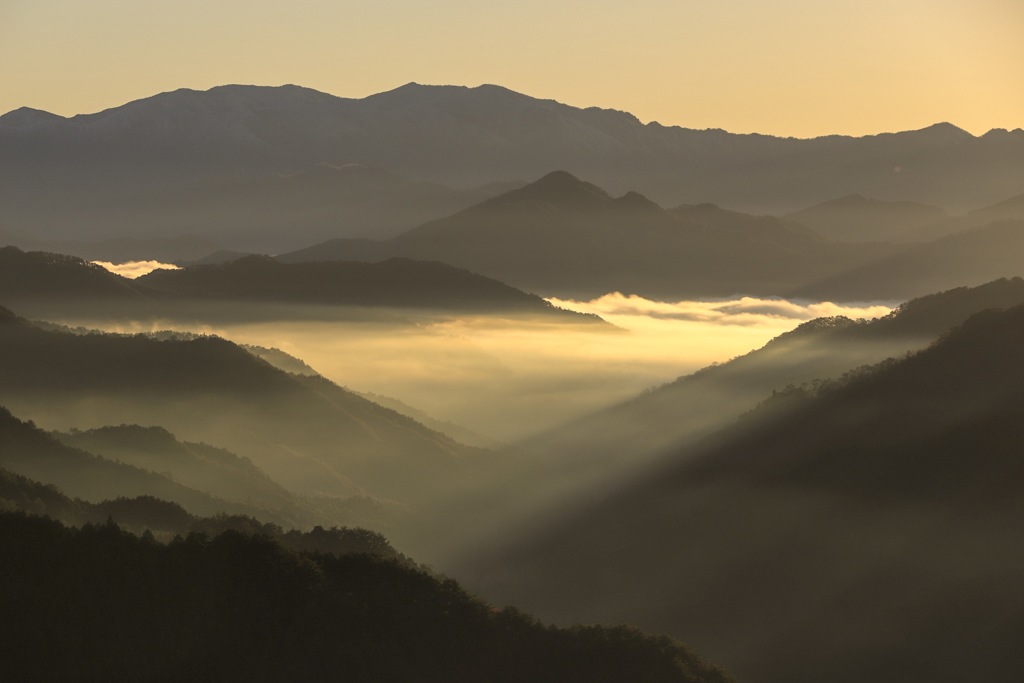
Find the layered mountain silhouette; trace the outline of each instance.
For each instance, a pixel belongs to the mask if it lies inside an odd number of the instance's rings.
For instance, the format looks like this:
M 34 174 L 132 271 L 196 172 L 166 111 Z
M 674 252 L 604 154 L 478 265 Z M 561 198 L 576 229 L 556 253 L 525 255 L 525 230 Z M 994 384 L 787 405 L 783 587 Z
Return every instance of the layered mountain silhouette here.
M 0 299 L 7 301 L 43 301 L 49 299 L 88 300 L 136 300 L 154 293 L 132 281 L 114 274 L 100 266 L 86 262 L 77 257 L 45 252 L 24 252 L 16 247 L 0 247 Z
M 157 260 L 164 263 L 186 262 L 200 259 L 219 250 L 219 245 L 210 239 L 189 235 L 163 238 L 159 237 L 142 238 L 138 237 L 109 238 L 92 241 L 84 241 L 68 239 L 46 240 L 37 238 L 10 226 L 0 225 L 0 248 L 8 246 L 24 250 L 64 254 L 90 260 L 114 262 Z
M 948 218 L 947 213 L 938 207 L 908 201 L 881 201 L 854 194 L 835 199 L 789 214 L 784 218 L 796 221 L 831 239 L 844 242 L 885 241 L 913 241 L 929 238 L 927 227 Z
M 153 259 L 172 262 L 195 261 L 221 248 L 220 243 L 244 246 L 247 251 L 280 251 L 339 236 L 387 237 L 427 221 L 450 214 L 499 193 L 505 185 L 458 190 L 435 183 L 415 182 L 386 171 L 354 164 L 341 165 L 321 164 L 297 172 L 263 173 L 255 177 L 192 183 L 185 187 L 158 187 L 141 199 L 133 195 L 112 203 L 110 207 L 80 211 L 76 206 L 66 217 L 60 204 L 45 206 L 34 212 L 36 226 L 43 220 L 71 226 L 66 231 L 39 229 L 35 232 L 56 234 L 58 238 L 11 241 L 12 245 L 60 251 L 99 260 Z M 101 221 L 105 226 L 98 232 L 82 228 Z M 73 239 L 84 234 L 93 240 Z
M 57 438 L 64 444 L 139 468 L 165 473 L 181 484 L 238 502 L 259 501 L 262 506 L 271 510 L 285 511 L 296 506 L 295 498 L 291 493 L 273 481 L 250 461 L 224 449 L 200 443 L 182 443 L 162 427 L 144 427 L 137 425 L 121 425 L 57 434 Z
M 582 109 L 488 85 L 473 88 L 411 84 L 359 100 L 341 98 L 301 87 L 222 86 L 207 91 L 177 90 L 92 114 L 64 118 L 22 109 L 0 118 L 0 199 L 6 220 L 41 238 L 92 239 L 150 234 L 200 234 L 242 251 L 273 249 L 321 240 L 329 221 L 339 236 L 409 228 L 427 218 L 423 212 L 441 215 L 468 198 L 457 191 L 435 193 L 394 188 L 395 201 L 359 200 L 314 193 L 320 200 L 304 203 L 294 221 L 274 230 L 270 219 L 254 227 L 251 237 L 241 232 L 245 217 L 254 215 L 244 202 L 266 192 L 255 204 L 269 216 L 284 217 L 304 189 L 292 194 L 292 182 L 267 180 L 280 173 L 301 183 L 322 164 L 383 169 L 413 181 L 462 188 L 537 177 L 554 168 L 563 168 L 620 194 L 634 188 L 664 205 L 709 201 L 757 213 L 785 213 L 853 192 L 889 201 L 909 200 L 962 210 L 1019 193 L 1023 182 L 1024 132 L 996 130 L 978 138 L 945 122 L 920 130 L 855 138 L 836 136 L 798 140 L 642 123 L 629 113 L 593 108 Z
M 589 680 L 620 680 L 639 674 L 647 680 L 687 683 L 727 683 L 731 678 L 678 643 L 628 628 L 553 629 L 511 607 L 500 611 L 468 595 L 454 581 L 429 574 L 398 553 L 380 533 L 348 527 L 300 531 L 261 521 L 154 474 L 69 447 L 0 407 L 0 570 L 12 589 L 0 594 L 0 605 L 8 619 L 2 642 L 18 644 L 18 656 L 9 650 L 4 669 L 30 681 L 68 671 L 115 680 L 128 673 L 137 680 L 155 679 L 182 661 L 202 659 L 209 636 L 200 643 L 195 638 L 195 617 L 206 609 L 203 624 L 221 620 L 211 633 L 243 630 L 255 619 L 277 623 L 295 608 L 311 638 L 334 628 L 330 643 L 308 649 L 301 657 L 272 655 L 248 676 L 263 681 L 269 666 L 303 674 L 306 680 L 336 680 L 338 666 L 376 680 L 387 670 L 392 680 L 557 680 L 581 676 Z M 123 426 L 61 436 L 66 440 L 134 457 L 138 448 L 180 472 L 182 463 L 238 467 L 238 458 L 197 444 L 181 444 L 163 430 Z M 103 490 L 123 494 L 147 485 L 168 497 L 146 494 L 94 500 L 67 497 L 61 488 L 9 471 L 8 466 L 60 481 L 68 489 L 99 498 Z M 252 663 L 256 650 L 280 650 L 281 634 L 295 639 L 295 647 L 310 644 L 289 628 L 256 647 L 262 626 L 244 640 L 254 650 L 223 670 L 236 672 Z M 323 614 L 334 616 L 313 626 L 310 611 L 295 604 L 304 595 L 317 605 L 342 595 L 358 595 L 359 612 L 339 602 Z M 401 655 L 340 657 L 336 654 L 379 629 L 367 642 L 375 653 L 392 644 Z M 51 616 L 57 604 L 71 615 L 100 612 L 99 630 Z M 206 517 L 196 516 L 173 499 L 193 507 L 222 504 Z M 224 603 L 262 605 L 245 618 Z M 112 654 L 136 638 L 130 658 Z M 405 668 L 422 657 L 422 665 L 409 675 Z M 202 664 L 199 680 L 207 680 L 210 665 Z M 308 592 L 325 589 L 325 580 L 336 584 L 315 597 Z M 166 644 L 179 638 L 191 643 L 171 648 Z M 33 621 L 47 634 L 35 638 Z M 239 585 L 247 586 L 244 600 L 235 591 Z M 428 638 L 419 630 L 433 620 Z M 499 661 L 511 647 L 516 656 Z M 78 652 L 84 633 L 89 644 Z M 181 593 L 168 600 L 168 590 Z
M 544 316 L 580 323 L 601 322 L 599 318 L 554 308 L 541 298 L 480 275 L 440 263 L 395 258 L 381 263 L 334 262 L 283 264 L 267 256 L 247 256 L 222 264 L 195 266 L 178 270 L 159 270 L 132 281 L 76 257 L 44 252 L 24 252 L 12 246 L 0 248 L 0 299 L 30 312 L 45 316 L 89 312 L 95 314 L 149 318 L 173 315 L 196 317 L 240 314 L 237 307 L 210 308 L 207 304 L 249 303 L 252 315 L 302 315 L 287 308 L 289 304 L 376 309 L 408 309 Z M 265 304 L 286 306 L 271 307 L 260 313 L 256 309 Z
M 1019 194 L 996 203 L 971 210 L 961 215 L 955 215 L 934 223 L 928 224 L 918 229 L 905 234 L 906 241 L 921 242 L 930 241 L 956 233 L 963 232 L 988 225 L 992 223 L 1011 220 L 1024 220 L 1024 195 Z
M 819 275 L 878 258 L 891 250 L 883 244 L 839 245 L 820 239 L 808 229 L 770 217 L 741 214 L 705 204 L 666 210 L 636 192 L 613 198 L 603 190 L 564 171 L 557 170 L 528 185 L 489 200 L 444 219 L 433 221 L 387 241 L 336 240 L 278 257 L 289 262 L 331 259 L 378 260 L 397 256 L 440 261 L 486 274 L 524 289 L 562 296 L 596 296 L 615 290 L 654 297 L 731 295 L 738 292 L 771 294 L 791 288 L 791 283 L 813 281 Z
M 917 296 L 959 284 L 976 285 L 995 278 L 1021 275 L 1024 256 L 1024 219 L 997 221 L 964 231 L 951 234 L 923 244 L 910 245 L 891 255 L 790 291 L 791 296 L 809 296 L 842 300 L 877 300 L 889 297 L 903 298 Z
M 178 504 L 194 514 L 211 516 L 224 513 L 259 515 L 270 521 L 289 523 L 306 522 L 311 516 L 300 514 L 297 506 L 279 486 L 274 497 L 262 495 L 230 496 L 231 487 L 225 488 L 222 481 L 181 481 L 174 474 L 183 470 L 172 462 L 141 462 L 148 458 L 160 459 L 162 454 L 149 449 L 148 445 L 136 441 L 131 458 L 105 457 L 75 446 L 73 440 L 67 444 L 10 414 L 5 408 L 0 411 L 0 468 L 58 488 L 76 498 L 95 503 L 120 497 L 150 496 Z M 219 497 L 223 493 L 228 493 L 231 500 Z M 239 482 L 233 487 L 236 492 L 243 485 Z
M 725 681 L 727 677 L 674 642 L 627 628 L 547 627 L 514 609 L 496 609 L 410 563 L 380 533 L 331 525 L 369 525 L 421 560 L 439 563 L 496 603 L 514 602 L 561 623 L 633 623 L 683 639 L 747 679 L 769 683 L 1010 681 L 1024 679 L 1024 588 L 1021 580 L 1024 473 L 1024 130 L 993 130 L 978 138 L 946 122 L 917 131 L 803 140 L 646 124 L 627 113 L 532 98 L 498 86 L 410 85 L 361 99 L 345 99 L 301 87 L 229 86 L 167 93 L 70 119 L 26 107 L 0 115 L 0 303 L 31 318 L 147 329 L 159 321 L 193 329 L 252 323 L 316 322 L 316 334 L 408 331 L 439 321 L 444 353 L 484 359 L 458 368 L 510 388 L 506 420 L 521 420 L 516 392 L 553 401 L 603 389 L 592 375 L 523 383 L 496 352 L 442 336 L 473 315 L 540 321 L 553 338 L 577 322 L 602 332 L 603 320 L 553 308 L 541 296 L 586 299 L 617 291 L 663 301 L 752 295 L 852 301 L 910 301 L 872 322 L 835 317 L 810 321 L 750 352 L 508 447 L 429 416 L 395 399 L 349 391 L 283 351 L 187 332 L 108 334 L 26 319 L 0 306 L 0 641 L 8 646 L 3 670 L 20 679 L 166 679 L 333 680 Z M 152 259 L 187 266 L 128 280 L 89 262 Z M 559 361 L 512 336 L 500 339 L 541 369 Z M 410 374 L 432 372 L 416 353 L 390 361 Z
M 402 307 L 485 312 L 490 311 L 550 314 L 556 311 L 544 300 L 490 278 L 440 263 L 397 258 L 378 263 L 332 262 L 282 263 L 267 256 L 249 256 L 221 265 L 195 266 L 179 270 L 158 270 L 136 280 L 143 286 L 183 297 L 195 297 L 208 300 L 233 300 L 362 306 Z M 565 317 L 583 320 L 582 316 L 563 311 Z
M 271 538 L 290 550 L 338 554 L 366 554 L 388 559 L 404 559 L 381 534 L 357 527 L 325 527 L 317 525 L 305 532 L 293 528 L 286 531 L 280 524 L 262 521 L 250 516 L 218 512 L 215 516 L 203 517 L 194 515 L 178 504 L 149 495 L 125 496 L 94 502 L 69 497 L 56 486 L 44 484 L 0 468 L 0 508 L 5 513 L 18 513 L 49 518 L 68 526 L 116 524 L 121 528 L 139 536 L 173 542 L 175 536 L 204 535 L 208 538 L 227 532 L 234 532 Z
M 338 668 L 367 679 L 430 680 L 620 680 L 639 674 L 646 680 L 686 683 L 726 683 L 731 678 L 678 643 L 625 627 L 554 629 L 513 608 L 496 609 L 466 594 L 453 580 L 437 578 L 398 553 L 380 533 L 349 527 L 298 531 L 243 514 L 247 509 L 206 497 L 163 476 L 70 447 L 0 407 L 0 569 L 10 589 L 0 594 L 0 607 L 8 618 L 1 639 L 7 646 L 4 670 L 28 681 L 61 676 L 64 671 L 107 679 L 154 680 L 185 660 L 199 667 L 199 680 L 213 680 L 244 669 L 251 680 L 276 680 L 301 670 L 305 680 L 336 680 Z M 124 426 L 60 435 L 63 440 L 194 474 L 204 480 L 211 468 L 229 468 L 250 484 L 261 475 L 231 454 L 199 444 L 182 444 L 160 429 Z M 231 643 L 254 622 L 281 623 L 294 617 L 308 633 L 299 639 L 292 626 L 270 634 L 261 625 L 244 638 L 246 652 L 218 647 L 216 657 L 204 655 L 214 633 L 232 632 Z M 197 614 L 211 633 L 197 640 L 195 629 Z M 60 488 L 17 473 L 18 469 L 46 481 L 60 481 Z M 334 601 L 317 619 L 310 609 Z M 379 654 L 338 655 L 350 648 Z M 212 505 L 205 518 L 189 511 Z M 330 635 L 330 640 L 312 648 L 310 641 Z M 254 665 L 260 651 L 286 653 L 269 655 Z M 293 646 L 280 648 L 284 638 L 294 638 Z M 380 656 L 381 648 L 395 648 L 394 654 Z M 71 499 L 61 489 L 85 496 Z M 17 320 L 4 311 L 4 324 Z M 204 481 L 208 487 L 230 482 Z
M 478 567 L 493 592 L 564 619 L 626 619 L 685 637 L 740 676 L 766 681 L 998 681 L 1018 678 L 1024 671 L 1017 643 L 1024 632 L 1019 616 L 1024 605 L 1018 570 L 1022 558 L 1017 536 L 1024 514 L 1020 501 L 1024 470 L 1019 448 L 1024 422 L 1024 307 L 978 313 L 934 345 L 911 356 L 869 367 L 837 381 L 784 389 L 732 427 L 672 455 L 596 503 L 583 505 L 506 544 L 504 552 L 481 551 Z
M 318 376 L 301 376 L 284 373 L 232 343 L 214 337 L 158 339 L 139 335 L 76 334 L 39 328 L 5 310 L 0 321 L 0 403 L 50 429 L 94 429 L 110 424 L 161 425 L 184 442 L 213 444 L 244 456 L 288 490 L 308 496 L 368 496 L 412 505 L 457 484 L 482 453 L 461 445 L 407 417 L 363 399 Z M 192 462 L 167 463 L 160 471 L 177 471 L 183 483 L 194 468 L 201 468 L 210 486 L 209 469 L 233 462 L 221 479 L 248 468 L 218 452 L 186 444 L 176 457 Z M 63 437 L 76 444 L 123 455 L 123 448 L 111 442 L 126 432 L 98 432 Z M 157 452 L 151 449 L 148 455 L 138 453 L 130 459 L 152 468 Z M 132 441 L 160 440 L 161 433 L 145 433 Z M 216 490 L 226 496 L 224 480 Z

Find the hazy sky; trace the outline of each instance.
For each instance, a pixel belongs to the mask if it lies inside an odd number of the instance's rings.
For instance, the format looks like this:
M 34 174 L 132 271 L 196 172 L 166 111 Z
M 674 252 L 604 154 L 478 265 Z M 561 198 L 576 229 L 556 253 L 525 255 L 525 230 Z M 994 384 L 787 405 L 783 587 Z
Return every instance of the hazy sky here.
M 0 112 L 27 105 L 65 115 L 91 112 L 178 87 L 202 89 L 225 83 L 300 84 L 342 96 L 359 97 L 409 83 L 475 85 L 494 82 L 528 94 L 582 106 L 601 106 L 631 111 L 643 120 L 694 127 L 806 137 L 833 132 L 859 134 L 919 128 L 945 119 L 977 134 L 994 127 L 1024 127 L 1024 2 L 1013 0 L 548 0 L 371 0 L 273 0 L 0 0 Z

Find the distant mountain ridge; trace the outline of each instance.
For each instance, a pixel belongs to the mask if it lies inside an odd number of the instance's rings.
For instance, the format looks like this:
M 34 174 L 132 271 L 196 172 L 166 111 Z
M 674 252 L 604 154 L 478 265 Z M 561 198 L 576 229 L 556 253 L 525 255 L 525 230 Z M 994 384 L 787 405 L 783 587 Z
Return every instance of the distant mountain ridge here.
M 536 177 L 560 167 L 620 194 L 632 188 L 665 205 L 710 202 L 758 213 L 783 213 L 854 192 L 886 200 L 911 200 L 960 211 L 1018 194 L 1024 185 L 1024 130 L 994 130 L 978 138 L 947 123 L 919 130 L 862 137 L 829 136 L 806 140 L 644 124 L 627 112 L 570 106 L 490 85 L 475 87 L 410 85 L 361 99 L 346 99 L 299 87 L 222 86 L 205 91 L 183 90 L 160 94 L 97 113 L 64 118 L 19 109 L 0 118 L 0 218 L 46 238 L 74 234 L 80 239 L 121 236 L 153 224 L 219 239 L 195 229 L 196 216 L 176 225 L 161 218 L 169 214 L 166 197 L 184 197 L 197 187 L 247 183 L 270 174 L 303 172 L 320 164 L 354 164 L 383 169 L 410 179 L 460 188 Z M 253 250 L 238 231 L 223 245 L 230 249 Z M 301 227 L 323 231 L 322 217 L 305 219 Z M 339 234 L 354 234 L 341 213 L 337 215 Z M 40 205 L 44 186 L 52 205 Z
M 614 291 L 637 293 L 651 298 L 727 296 L 739 293 L 771 295 L 892 253 L 892 248 L 883 244 L 837 244 L 823 239 L 805 227 L 768 216 L 754 216 L 703 204 L 667 210 L 635 191 L 616 198 L 604 190 L 565 171 L 554 171 L 527 185 L 485 201 L 446 218 L 429 222 L 389 240 L 334 240 L 277 257 L 283 261 L 361 260 L 374 261 L 397 257 L 439 261 L 488 275 L 526 290 L 563 297 L 592 298 Z
M 158 270 L 137 279 L 138 284 L 166 293 L 209 300 L 214 299 L 272 302 L 276 301 L 339 305 L 400 307 L 504 313 L 514 312 L 548 314 L 556 312 L 546 301 L 492 279 L 440 263 L 397 258 L 378 263 L 336 262 L 282 263 L 268 256 L 248 256 L 225 264 L 196 266 L 178 270 Z M 565 311 L 565 317 L 584 318 Z
M 195 317 L 203 315 L 207 304 L 247 303 L 255 309 L 267 305 L 266 316 L 290 304 L 293 316 L 297 305 L 316 305 L 335 308 L 356 307 L 368 310 L 409 309 L 503 315 L 530 315 L 559 318 L 567 322 L 604 324 L 598 317 L 555 308 L 542 298 L 481 275 L 441 263 L 397 258 L 378 263 L 340 262 L 282 263 L 265 255 L 249 255 L 220 264 L 193 266 L 177 270 L 162 269 L 133 280 L 111 273 L 104 268 L 75 257 L 44 252 L 26 252 L 14 247 L 0 247 L 0 302 L 21 306 L 47 317 L 86 311 L 110 315 L 132 315 L 150 319 L 174 313 Z
M 902 242 L 928 238 L 928 226 L 948 218 L 948 214 L 940 208 L 913 202 L 896 202 L 875 200 L 856 193 L 822 203 L 785 216 L 786 219 L 794 220 L 838 241 L 857 242 L 876 240 Z
M 25 252 L 15 247 L 0 247 L 0 300 L 9 302 L 13 300 L 39 300 L 54 297 L 76 301 L 87 299 L 135 300 L 154 293 L 132 281 L 116 275 L 97 265 L 88 263 L 77 257 L 45 252 Z
M 889 255 L 791 290 L 788 295 L 798 297 L 807 296 L 856 301 L 919 296 L 959 284 L 974 286 L 996 278 L 1024 275 L 1024 213 L 1021 218 L 995 221 L 967 230 L 946 235 L 929 242 L 908 245 Z

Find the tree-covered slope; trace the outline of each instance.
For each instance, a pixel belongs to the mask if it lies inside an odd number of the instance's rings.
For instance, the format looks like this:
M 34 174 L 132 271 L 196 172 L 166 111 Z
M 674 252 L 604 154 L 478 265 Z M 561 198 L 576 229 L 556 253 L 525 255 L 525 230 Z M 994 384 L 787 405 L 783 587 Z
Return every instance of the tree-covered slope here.
M 5 579 L 0 589 L 0 637 L 5 674 L 21 681 L 225 681 L 531 681 L 642 681 L 719 682 L 728 678 L 674 642 L 626 628 L 549 629 L 513 609 L 497 610 L 469 596 L 454 581 L 443 581 L 403 563 L 363 555 L 293 554 L 269 539 L 227 531 L 212 540 L 196 535 L 166 545 L 129 535 L 111 524 L 74 530 L 44 519 L 0 513 L 0 568 Z
M 0 403 L 50 429 L 90 429 L 112 424 L 161 425 L 184 441 L 213 444 L 246 456 L 277 482 L 297 493 L 340 495 L 365 494 L 406 500 L 430 493 L 424 482 L 440 486 L 457 474 L 459 464 L 476 452 L 397 413 L 379 406 L 319 377 L 302 377 L 282 372 L 230 342 L 215 337 L 156 339 L 142 335 L 76 334 L 39 328 L 5 311 L 0 318 Z
M 770 682 L 853 681 L 1006 681 L 1024 676 L 1024 659 L 1017 644 L 1024 635 L 1024 591 L 1020 579 L 1024 558 L 1019 538 L 1024 488 L 1024 307 L 980 313 L 927 349 L 830 382 L 782 391 L 736 424 L 670 456 L 599 501 L 582 504 L 539 527 L 479 552 L 475 565 L 480 582 L 502 597 L 562 619 L 628 620 L 681 637 L 743 677 Z
M 583 417 L 516 444 L 513 451 L 490 470 L 492 485 L 477 504 L 481 506 L 479 537 L 493 538 L 496 523 L 545 526 L 553 513 L 579 503 L 579 499 L 600 500 L 605 493 L 621 486 L 624 478 L 635 477 L 667 455 L 733 423 L 775 390 L 840 376 L 860 366 L 922 349 L 979 311 L 1024 305 L 1024 280 L 997 280 L 977 287 L 962 287 L 908 301 L 886 316 L 868 321 L 856 321 L 841 317 L 814 319 L 772 340 L 763 347 L 726 362 L 714 365 L 649 390 L 624 402 Z M 528 499 L 519 494 L 521 490 L 530 490 Z M 505 505 L 491 505 L 497 496 Z
M 298 506 L 295 496 L 271 479 L 248 459 L 209 444 L 181 442 L 162 427 L 144 427 L 137 425 L 102 426 L 95 429 L 54 434 L 62 443 L 106 458 L 153 471 L 165 473 L 181 484 L 235 502 L 257 503 L 262 507 L 282 513 L 296 515 Z
M 198 515 L 213 515 L 221 513 L 261 514 L 275 521 L 292 521 L 301 517 L 295 506 L 288 510 L 260 505 L 261 501 L 229 501 L 179 482 L 163 470 L 156 471 L 100 456 L 66 445 L 29 422 L 20 420 L 0 406 L 0 467 L 46 484 L 56 486 L 74 497 L 93 502 L 124 496 L 153 496 L 177 503 Z

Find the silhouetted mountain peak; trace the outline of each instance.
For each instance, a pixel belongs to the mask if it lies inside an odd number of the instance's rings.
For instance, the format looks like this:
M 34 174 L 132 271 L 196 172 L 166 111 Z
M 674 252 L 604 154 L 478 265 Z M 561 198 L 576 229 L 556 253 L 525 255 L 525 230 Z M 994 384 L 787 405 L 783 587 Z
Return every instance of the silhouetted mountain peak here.
M 610 196 L 603 190 L 595 185 L 581 180 L 570 173 L 560 170 L 549 173 L 538 180 L 525 186 L 494 198 L 483 203 L 478 207 L 528 203 L 543 205 L 560 209 L 573 209 L 606 207 L 611 200 Z
M 563 170 L 555 170 L 543 176 L 531 185 L 541 187 L 558 187 L 569 186 L 590 185 L 567 171 Z
M 193 134 L 215 130 L 233 135 L 235 139 L 261 144 L 261 136 L 246 128 L 241 122 L 259 119 L 268 120 L 281 116 L 298 116 L 303 125 L 309 125 L 310 117 L 315 118 L 323 106 L 331 107 L 346 101 L 341 98 L 308 88 L 291 85 L 279 86 L 222 85 L 204 91 L 185 88 L 158 94 L 93 114 L 76 115 L 72 120 L 92 126 L 113 126 L 113 131 L 124 131 L 118 126 L 139 127 L 158 130 L 162 133 L 183 129 Z
M 64 117 L 42 110 L 36 109 L 29 107 L 21 107 L 0 116 L 0 125 L 12 127 L 26 127 L 49 122 L 65 120 Z
M 612 206 L 619 210 L 624 210 L 632 212 L 661 212 L 665 210 L 659 205 L 645 196 L 635 191 L 630 191 L 620 197 L 616 198 L 612 201 Z
M 967 131 L 949 122 L 940 122 L 914 132 L 913 133 L 919 136 L 925 136 L 933 140 L 944 142 L 970 140 L 974 139 L 973 135 Z
M 413 105 L 425 102 L 439 102 L 463 100 L 480 102 L 493 101 L 504 101 L 514 99 L 526 102 L 535 100 L 533 98 L 496 84 L 484 84 L 474 87 L 459 85 L 428 85 L 411 82 L 397 88 L 367 97 L 367 101 L 385 103 L 390 106 L 399 105 Z
M 1018 128 L 1010 130 L 1003 128 L 992 128 L 979 138 L 988 141 L 1005 142 L 1024 138 L 1024 129 Z
M 468 93 L 470 89 L 464 86 L 448 85 L 426 85 L 415 82 L 410 82 L 393 89 L 371 95 L 365 98 L 364 102 L 383 110 L 421 105 L 425 103 L 434 103 L 448 99 L 461 97 Z
M 427 90 L 431 87 L 429 86 L 412 81 L 387 91 L 384 91 L 370 96 L 375 97 L 389 95 L 397 96 L 402 95 L 413 95 Z

